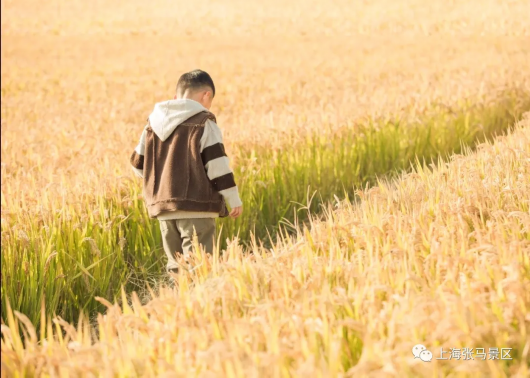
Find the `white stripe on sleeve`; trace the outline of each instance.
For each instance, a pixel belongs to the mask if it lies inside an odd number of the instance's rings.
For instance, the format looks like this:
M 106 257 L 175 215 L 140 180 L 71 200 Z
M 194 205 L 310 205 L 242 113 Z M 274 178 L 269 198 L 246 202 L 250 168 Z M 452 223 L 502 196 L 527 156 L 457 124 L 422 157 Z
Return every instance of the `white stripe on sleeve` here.
M 232 173 L 232 171 L 229 165 L 229 159 L 225 156 L 223 156 L 210 161 L 205 165 L 207 173 L 209 179 L 212 180 L 219 177 L 227 174 Z
M 147 130 L 146 131 L 147 126 L 146 126 L 143 131 L 140 138 L 139 144 L 136 146 L 135 151 L 140 155 L 144 155 L 145 149 L 145 142 Z
M 216 123 L 212 119 L 208 119 L 205 124 L 205 129 L 200 141 L 200 152 L 202 153 L 205 148 L 213 145 L 217 143 L 223 143 L 222 133 L 220 129 Z
M 143 174 L 143 169 L 138 169 L 134 167 L 131 166 L 131 167 L 133 170 L 133 171 L 137 177 L 143 178 L 144 177 Z
M 231 208 L 242 206 L 242 202 L 239 196 L 238 190 L 238 186 L 234 186 L 234 187 L 220 191 L 219 193 L 223 196 L 225 200 Z

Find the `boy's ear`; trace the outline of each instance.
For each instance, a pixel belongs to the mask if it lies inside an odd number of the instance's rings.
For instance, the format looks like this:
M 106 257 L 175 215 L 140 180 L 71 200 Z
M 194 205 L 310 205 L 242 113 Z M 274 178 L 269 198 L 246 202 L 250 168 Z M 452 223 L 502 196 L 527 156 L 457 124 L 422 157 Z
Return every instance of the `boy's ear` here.
M 175 93 L 174 98 L 175 99 L 177 99 L 177 95 Z

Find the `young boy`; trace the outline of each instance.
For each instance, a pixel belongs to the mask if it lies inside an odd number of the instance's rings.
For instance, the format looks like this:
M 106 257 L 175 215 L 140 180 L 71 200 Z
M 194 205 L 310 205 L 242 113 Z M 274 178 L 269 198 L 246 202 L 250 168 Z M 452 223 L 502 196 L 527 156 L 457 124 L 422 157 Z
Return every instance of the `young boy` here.
M 200 70 L 195 70 L 182 75 L 178 82 L 174 99 L 157 103 L 147 121 L 139 142 L 130 159 L 133 169 L 138 176 L 143 178 L 143 194 L 150 218 L 158 218 L 160 225 L 164 249 L 168 259 L 167 272 L 178 272 L 177 254 L 187 255 L 191 251 L 193 235 L 195 231 L 199 242 L 208 253 L 212 253 L 215 236 L 215 218 L 229 215 L 234 219 L 242 214 L 242 204 L 229 162 L 224 149 L 222 136 L 214 115 L 209 111 L 215 94 L 215 86 L 209 74 Z M 225 202 L 230 206 L 232 212 L 228 213 Z

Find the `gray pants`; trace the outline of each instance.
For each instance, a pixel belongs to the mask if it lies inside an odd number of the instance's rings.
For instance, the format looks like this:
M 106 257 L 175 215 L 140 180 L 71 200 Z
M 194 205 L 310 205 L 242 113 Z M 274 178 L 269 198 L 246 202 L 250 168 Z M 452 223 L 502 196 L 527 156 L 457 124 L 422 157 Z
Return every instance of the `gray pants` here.
M 192 219 L 159 220 L 164 250 L 168 258 L 167 270 L 173 269 L 179 266 L 175 258 L 179 254 L 188 255 L 193 249 L 192 245 L 194 232 L 196 232 L 199 244 L 201 244 L 207 253 L 213 253 L 213 249 L 215 234 L 215 218 L 196 218 Z

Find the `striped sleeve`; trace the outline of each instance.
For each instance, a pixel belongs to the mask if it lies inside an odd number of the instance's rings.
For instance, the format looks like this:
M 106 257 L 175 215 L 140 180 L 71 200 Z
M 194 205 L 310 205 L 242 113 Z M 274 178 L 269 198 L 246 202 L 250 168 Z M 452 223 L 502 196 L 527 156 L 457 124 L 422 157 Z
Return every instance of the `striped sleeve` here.
M 231 208 L 242 206 L 242 204 L 235 181 L 234 176 L 229 164 L 229 160 L 225 152 L 221 131 L 216 123 L 212 120 L 208 120 L 205 124 L 205 129 L 200 142 L 201 157 L 206 169 L 208 178 L 216 190 L 220 193 Z
M 130 161 L 133 170 L 135 174 L 139 177 L 143 178 L 144 158 L 145 146 L 146 130 L 145 127 L 141 135 L 139 143 L 134 150 L 131 156 Z

